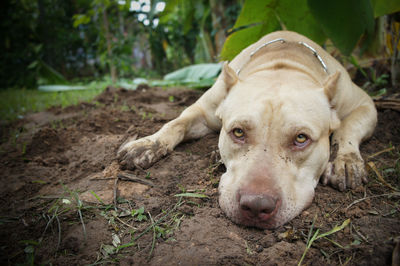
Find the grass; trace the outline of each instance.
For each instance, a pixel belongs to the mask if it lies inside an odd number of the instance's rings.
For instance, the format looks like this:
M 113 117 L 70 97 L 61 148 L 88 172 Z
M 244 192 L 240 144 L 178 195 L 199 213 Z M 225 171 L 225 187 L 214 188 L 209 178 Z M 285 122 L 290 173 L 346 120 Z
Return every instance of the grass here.
M 24 116 L 26 113 L 42 111 L 53 106 L 58 106 L 65 107 L 77 104 L 83 101 L 89 101 L 102 92 L 108 83 L 102 82 L 93 82 L 87 87 L 89 89 L 83 90 L 56 92 L 47 92 L 35 90 L 23 89 L 9 89 L 0 91 L 0 120 L 13 121 Z
M 119 255 L 124 256 L 132 256 L 141 250 L 149 249 L 147 257 L 149 260 L 153 253 L 155 246 L 156 239 L 163 239 L 165 242 L 172 238 L 175 230 L 179 228 L 181 221 L 186 217 L 177 209 L 185 203 L 181 196 L 178 201 L 173 205 L 169 206 L 168 210 L 164 210 L 155 217 L 152 216 L 143 206 L 137 209 L 132 209 L 131 207 L 132 203 L 124 199 L 124 203 L 128 203 L 130 209 L 127 210 L 119 207 L 117 211 L 112 208 L 102 212 L 101 216 L 108 220 L 108 223 L 114 226 L 114 231 L 112 234 L 112 244 L 106 244 L 102 243 L 100 250 L 101 255 L 93 265 L 107 263 L 109 259 L 114 259 L 117 263 Z M 147 234 L 151 234 L 152 236 L 149 242 L 140 248 L 137 241 Z M 130 242 L 123 244 L 120 237 L 130 234 L 131 238 Z
M 344 248 L 341 245 L 327 238 L 327 236 L 331 235 L 343 229 L 350 223 L 350 219 L 345 220 L 341 225 L 337 225 L 331 230 L 325 233 L 320 233 L 318 228 L 313 234 L 314 225 L 316 220 L 316 216 L 315 216 L 309 232 L 307 240 L 306 247 L 300 260 L 298 263 L 298 266 L 302 265 L 302 263 L 307 253 L 307 252 L 311 247 L 314 241 L 320 239 L 320 238 L 324 238 L 335 244 L 340 246 L 340 248 Z
M 118 206 L 104 204 L 100 197 L 96 193 L 91 191 L 100 204 L 83 204 L 79 197 L 79 192 L 68 188 L 68 187 L 62 184 L 63 192 L 60 196 L 42 196 L 33 198 L 29 200 L 37 200 L 38 215 L 45 219 L 45 225 L 43 230 L 33 239 L 19 241 L 21 248 L 13 257 L 17 257 L 25 256 L 24 263 L 27 265 L 35 265 L 35 261 L 38 250 L 49 249 L 45 240 L 53 235 L 57 242 L 51 251 L 54 255 L 64 252 L 61 245 L 62 239 L 62 232 L 70 225 L 78 223 L 82 225 L 82 233 L 83 237 L 82 241 L 87 241 L 86 224 L 95 217 L 105 219 L 112 228 L 109 240 L 101 243 L 97 259 L 93 265 L 101 264 L 111 262 L 117 263 L 121 257 L 132 256 L 141 250 L 146 249 L 148 252 L 147 259 L 151 258 L 154 250 L 156 241 L 160 240 L 165 241 L 172 239 L 174 232 L 179 228 L 181 221 L 187 216 L 179 211 L 179 208 L 186 203 L 183 196 L 180 196 L 178 201 L 171 205 L 154 217 L 143 206 L 133 209 L 134 203 L 124 199 L 120 199 Z M 151 235 L 150 239 L 144 241 L 144 246 L 138 247 L 138 240 L 147 234 Z M 131 240 L 127 242 L 122 240 L 126 236 L 130 236 Z

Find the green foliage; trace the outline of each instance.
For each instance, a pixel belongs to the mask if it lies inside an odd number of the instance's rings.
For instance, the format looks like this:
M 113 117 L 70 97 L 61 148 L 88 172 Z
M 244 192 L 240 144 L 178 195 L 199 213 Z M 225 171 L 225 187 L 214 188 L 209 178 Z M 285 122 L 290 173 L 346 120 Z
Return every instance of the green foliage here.
M 83 14 L 75 14 L 73 17 L 73 27 L 76 28 L 82 25 L 90 23 L 91 19 L 91 17 L 87 15 Z
M 132 214 L 131 212 L 132 217 L 134 217 L 136 221 L 142 222 L 140 221 L 146 221 L 147 219 L 147 217 L 144 211 L 144 207 L 140 207 L 142 208 L 132 210 Z
M 36 79 L 38 84 L 68 84 L 68 82 L 63 75 L 47 64 L 42 60 L 39 59 L 34 61 L 28 66 L 28 69 L 31 69 L 35 71 Z
M 3 19 L 0 23 L 0 30 L 2 37 L 0 44 L 0 48 L 2 52 L 0 56 L 0 88 L 20 87 L 33 88 L 38 84 L 55 83 L 65 83 L 65 77 L 78 76 L 91 67 L 81 61 L 88 54 L 83 52 L 84 48 L 81 44 L 81 39 L 79 31 L 74 30 L 71 20 L 74 11 L 77 6 L 72 1 L 54 0 L 22 1 L 13 0 L 6 1 L 0 10 L 2 17 L 8 19 Z M 78 6 L 85 5 L 86 1 L 77 1 Z
M 238 53 L 246 47 L 255 42 L 262 36 L 269 32 L 277 30 L 280 28 L 278 20 L 275 18 L 274 9 L 269 6 L 276 1 L 274 0 L 260 1 L 254 0 L 246 0 L 233 29 L 234 32 L 228 37 L 221 53 L 221 58 L 227 60 L 233 59 Z M 264 19 L 269 18 L 271 19 Z
M 332 41 L 334 45 L 340 49 L 343 54 L 348 55 L 350 54 L 356 45 L 362 34 L 366 33 L 368 37 L 372 38 L 374 29 L 374 19 L 372 6 L 370 0 L 354 0 L 350 1 L 344 0 L 327 1 L 309 0 L 308 1 L 311 12 L 319 23 L 326 34 Z
M 209 0 L 190 1 L 182 0 L 151 0 L 149 12 L 139 9 L 130 9 L 132 2 L 139 3 L 142 7 L 146 5 L 143 1 L 126 0 L 124 4 L 115 0 L 81 0 L 75 1 L 49 0 L 27 1 L 11 0 L 5 2 L 0 11 L 2 16 L 8 18 L 0 21 L 0 31 L 4 41 L 0 41 L 0 47 L 3 52 L 0 56 L 0 88 L 34 88 L 38 85 L 49 84 L 68 84 L 72 78 L 90 77 L 99 78 L 109 71 L 120 78 L 131 78 L 135 76 L 148 76 L 151 68 L 157 71 L 157 76 L 190 64 L 214 61 L 218 59 L 214 40 L 217 32 L 213 26 L 212 11 Z M 224 11 L 218 20 L 221 25 L 232 26 L 241 5 L 241 0 L 223 0 Z M 164 12 L 159 13 L 155 8 L 160 2 L 167 3 Z M 144 23 L 140 16 L 145 16 L 148 23 Z M 141 67 L 146 70 L 137 69 Z
M 291 0 L 268 0 L 264 1 L 250 0 L 246 0 L 239 16 L 224 46 L 221 57 L 226 60 L 230 60 L 235 57 L 238 53 L 250 44 L 256 41 L 266 34 L 281 29 L 285 29 L 295 31 L 304 35 L 321 44 L 329 37 L 335 45 L 343 54 L 348 55 L 351 53 L 362 35 L 365 34 L 365 47 L 372 41 L 374 28 L 374 15 L 378 16 L 400 10 L 400 6 L 399 1 L 393 0 L 356 0 L 352 1 L 340 0 L 330 0 L 326 1 L 312 0 L 297 0 L 295 5 Z
M 224 59 L 231 59 L 247 46 L 257 41 L 263 36 L 268 33 L 285 28 L 292 30 L 310 37 L 317 42 L 321 43 L 325 40 L 325 36 L 318 24 L 308 9 L 307 0 L 298 0 L 294 6 L 293 1 L 287 0 L 269 0 L 265 1 L 247 0 L 244 5 L 240 14 L 235 24 L 232 34 L 228 37 L 223 49 L 221 56 Z
M 375 18 L 379 17 L 386 14 L 390 14 L 395 12 L 399 12 L 400 10 L 400 1 L 398 0 L 372 0 L 372 2 L 374 13 Z
M 308 235 L 307 244 L 302 256 L 299 262 L 298 261 L 298 266 L 300 266 L 302 263 L 308 250 L 309 250 L 314 242 L 315 241 L 321 238 L 324 238 L 344 229 L 350 222 L 351 220 L 349 219 L 345 220 L 341 225 L 337 225 L 329 231 L 324 233 L 320 234 L 318 228 L 312 235 L 314 227 L 314 226 L 316 219 L 316 217 L 315 217 L 312 225 Z
M 164 35 L 157 35 L 163 38 L 155 42 L 165 55 L 169 62 L 164 62 L 165 67 L 163 72 L 169 72 L 171 68 L 176 69 L 181 68 L 189 64 L 206 63 L 218 61 L 218 51 L 216 51 L 215 38 L 217 33 L 212 21 L 212 16 L 213 10 L 211 9 L 209 0 L 190 1 L 184 0 L 167 0 L 165 9 L 160 15 L 160 23 L 156 30 L 164 31 Z M 223 22 L 228 29 L 233 25 L 239 11 L 241 5 L 241 1 L 228 0 L 220 1 L 224 7 L 223 17 L 219 17 L 219 22 Z M 158 56 L 157 60 L 161 59 Z
M 296 1 L 296 5 L 290 0 L 280 0 L 277 2 L 276 11 L 281 22 L 288 29 L 299 33 L 308 36 L 316 42 L 319 43 L 323 43 L 326 38 L 324 34 L 319 25 L 319 23 L 310 12 L 308 7 L 307 0 Z
M 160 24 L 150 35 L 151 45 L 153 53 L 159 55 L 163 55 L 168 60 L 162 60 L 162 57 L 156 57 L 155 64 L 160 71 L 165 73 L 173 67 L 174 69 L 183 67 L 183 66 L 194 63 L 194 53 L 196 45 L 196 39 L 198 38 L 200 29 L 200 22 L 204 19 L 209 18 L 209 12 L 206 11 L 207 1 L 203 0 L 199 1 L 173 0 L 169 0 L 164 11 L 160 15 Z

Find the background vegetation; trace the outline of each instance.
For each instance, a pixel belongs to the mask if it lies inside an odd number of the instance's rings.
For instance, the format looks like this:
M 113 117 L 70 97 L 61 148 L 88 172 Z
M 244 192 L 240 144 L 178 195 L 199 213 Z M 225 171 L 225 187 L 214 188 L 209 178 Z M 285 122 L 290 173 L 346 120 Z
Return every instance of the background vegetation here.
M 217 61 L 224 40 L 225 30 L 232 27 L 243 2 L 234 0 L 214 1 L 203 0 L 195 1 L 174 0 L 170 1 L 155 1 L 143 0 L 137 1 L 97 0 L 93 1 L 85 0 L 68 1 L 56 0 L 12 0 L 3 2 L 1 10 L 3 19 L 0 28 L 3 37 L 0 43 L 3 52 L 0 59 L 1 70 L 0 88 L 21 87 L 34 88 L 39 84 L 53 84 L 69 82 L 84 78 L 93 79 L 109 73 L 114 82 L 117 78 L 132 78 L 136 76 L 157 76 L 189 64 Z
M 307 0 L 292 1 L 288 0 L 198 0 L 194 1 L 178 0 L 78 0 L 71 1 L 52 0 L 11 0 L 2 2 L 0 11 L 3 18 L 0 24 L 1 39 L 0 44 L 0 90 L 36 89 L 39 84 L 87 84 L 94 80 L 101 81 L 101 87 L 121 81 L 131 82 L 135 78 L 159 78 L 165 74 L 188 65 L 215 62 L 232 59 L 240 50 L 269 32 L 282 29 L 294 30 L 309 37 L 327 48 L 333 55 L 353 64 L 370 84 L 386 84 L 390 77 L 394 88 L 399 84 L 399 20 L 400 2 L 396 0 L 331 0 L 327 1 Z M 17 93 L 3 93 L 3 102 L 11 102 L 28 94 L 25 90 Z M 2 104 L 2 112 L 18 113 L 19 107 Z M 389 67 L 382 70 L 376 67 L 376 62 L 385 64 Z M 361 54 L 371 56 L 366 60 L 359 59 Z M 364 70 L 365 66 L 370 67 L 374 64 L 374 68 Z

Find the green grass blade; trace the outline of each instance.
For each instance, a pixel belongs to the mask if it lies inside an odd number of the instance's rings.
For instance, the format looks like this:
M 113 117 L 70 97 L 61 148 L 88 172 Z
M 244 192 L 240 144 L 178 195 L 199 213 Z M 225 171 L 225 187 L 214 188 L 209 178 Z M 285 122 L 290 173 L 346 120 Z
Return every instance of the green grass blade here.
M 180 194 L 176 194 L 175 197 L 186 197 L 201 198 L 209 198 L 208 196 L 204 194 L 194 193 L 182 193 Z
M 350 223 L 351 219 L 350 218 L 346 220 L 339 226 L 336 226 L 331 230 L 318 236 L 316 239 L 317 239 L 328 236 L 337 232 L 343 229 Z
M 90 190 L 90 192 L 102 205 L 106 205 L 104 203 L 98 195 L 92 190 Z

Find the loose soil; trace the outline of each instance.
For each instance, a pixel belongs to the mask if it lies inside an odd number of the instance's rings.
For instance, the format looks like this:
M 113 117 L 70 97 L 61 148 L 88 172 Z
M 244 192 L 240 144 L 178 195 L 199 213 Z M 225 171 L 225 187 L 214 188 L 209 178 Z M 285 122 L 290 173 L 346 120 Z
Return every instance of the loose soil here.
M 0 264 L 42 264 L 65 265 L 108 264 L 135 265 L 296 265 L 302 256 L 311 230 L 325 233 L 350 218 L 349 225 L 328 237 L 316 240 L 306 254 L 304 263 L 308 265 L 390 265 L 400 231 L 400 213 L 399 196 L 393 195 L 399 187 L 400 159 L 400 114 L 389 110 L 379 111 L 379 123 L 373 137 L 361 146 L 362 154 L 366 161 L 373 162 L 387 184 L 377 178 L 376 172 L 370 171 L 368 184 L 353 191 L 341 192 L 319 185 L 312 205 L 289 223 L 275 230 L 263 230 L 236 225 L 227 218 L 218 206 L 218 181 L 225 168 L 218 162 L 217 133 L 178 146 L 176 150 L 149 169 L 129 172 L 120 168 L 116 160 L 116 150 L 129 137 L 143 137 L 153 133 L 197 99 L 202 93 L 190 90 L 150 88 L 143 86 L 134 91 L 109 88 L 92 102 L 66 108 L 52 108 L 44 112 L 32 114 L 13 124 L 1 125 L 0 166 L 0 229 Z M 197 193 L 208 197 L 175 197 L 180 193 Z M 394 148 L 379 154 L 374 154 L 390 147 Z

